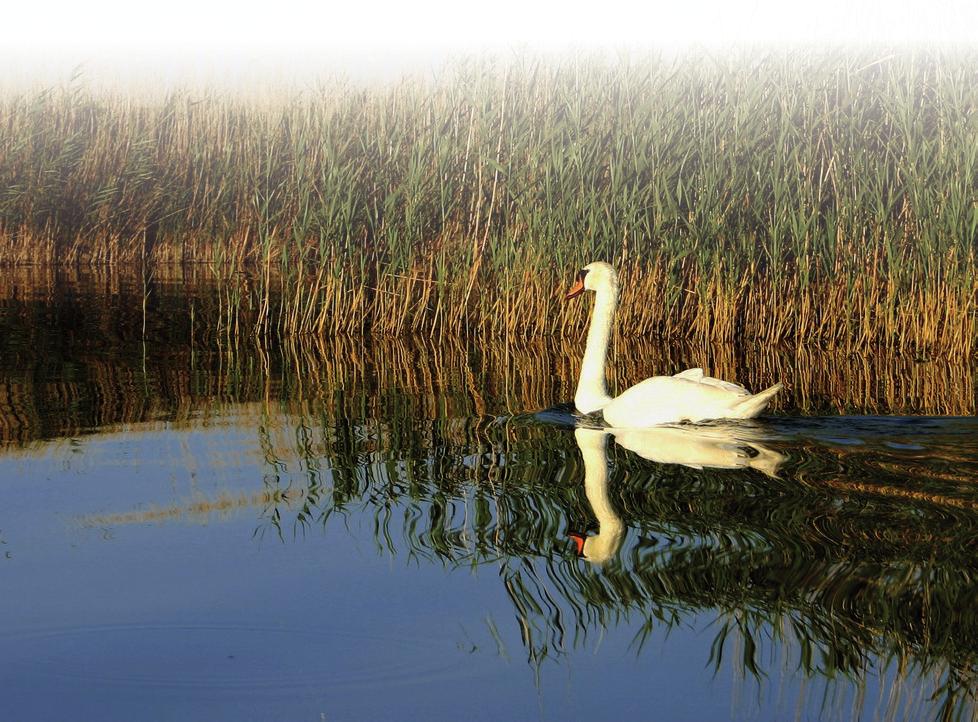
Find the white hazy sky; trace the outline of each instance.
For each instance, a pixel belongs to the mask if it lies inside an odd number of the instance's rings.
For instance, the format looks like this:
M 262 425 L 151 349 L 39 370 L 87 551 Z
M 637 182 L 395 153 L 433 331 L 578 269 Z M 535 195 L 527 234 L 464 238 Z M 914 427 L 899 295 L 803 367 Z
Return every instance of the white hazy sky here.
M 476 3 L 459 0 L 354 0 L 310 3 L 293 0 L 171 0 L 153 3 L 136 0 L 15 0 L 0 12 L 0 80 L 57 78 L 81 63 L 89 75 L 172 77 L 185 74 L 231 78 L 258 72 L 287 75 L 325 67 L 352 74 L 423 68 L 451 54 L 490 51 L 530 50 L 552 52 L 582 49 L 655 47 L 666 51 L 688 47 L 724 48 L 736 45 L 811 43 L 978 43 L 978 0 L 683 0 L 632 2 L 617 0 L 565 1 L 504 0 Z

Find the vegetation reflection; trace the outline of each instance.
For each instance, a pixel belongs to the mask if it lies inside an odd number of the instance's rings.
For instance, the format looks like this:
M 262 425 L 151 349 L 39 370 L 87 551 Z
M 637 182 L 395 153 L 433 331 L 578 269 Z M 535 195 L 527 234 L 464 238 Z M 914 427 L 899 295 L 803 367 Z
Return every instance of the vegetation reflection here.
M 22 268 L 0 281 L 0 441 L 17 445 L 92 431 L 114 425 L 165 421 L 180 424 L 220 411 L 225 403 L 278 401 L 284 410 L 313 401 L 324 403 L 330 416 L 364 413 L 364 402 L 375 417 L 408 394 L 426 406 L 418 409 L 427 419 L 437 411 L 429 406 L 438 392 L 456 414 L 468 416 L 519 412 L 548 406 L 572 398 L 580 360 L 581 341 L 575 336 L 483 344 L 447 337 L 434 342 L 422 338 L 292 339 L 269 345 L 258 339 L 228 339 L 219 333 L 221 289 L 192 274 L 173 280 L 155 278 L 143 303 L 141 279 L 96 272 L 41 273 Z M 618 339 L 612 347 L 609 386 L 621 389 L 649 375 L 696 367 L 759 389 L 782 378 L 791 382 L 775 401 L 774 411 L 791 409 L 807 413 L 920 413 L 968 415 L 976 413 L 976 367 L 971 359 L 918 358 L 895 354 L 855 355 L 832 349 L 662 344 L 650 339 Z M 357 400 L 347 403 L 351 389 L 361 392 Z
M 207 301 L 168 294 L 162 286 L 152 302 L 169 323 L 148 326 L 144 357 L 139 307 L 117 308 L 111 323 L 84 304 L 63 306 L 55 299 L 9 298 L 4 319 L 2 434 L 5 453 L 30 454 L 39 440 L 124 428 L 131 434 L 162 425 L 192 431 L 221 418 L 254 430 L 262 487 L 147 511 L 104 515 L 91 523 L 113 525 L 246 510 L 258 516 L 257 534 L 285 540 L 358 525 L 374 539 L 379 553 L 431 564 L 497 573 L 508 594 L 530 663 L 543 666 L 615 627 L 634 630 L 636 651 L 674 627 L 715 619 L 712 660 L 765 680 L 777 670 L 800 670 L 825 688 L 827 700 L 842 681 L 860 688 L 869 675 L 887 676 L 891 689 L 928 690 L 941 717 L 970 715 L 978 668 L 978 625 L 970 608 L 976 592 L 978 425 L 970 419 L 779 416 L 732 431 L 721 425 L 628 433 L 576 428 L 566 408 L 523 415 L 572 396 L 577 357 L 562 340 L 475 349 L 461 342 L 352 341 L 339 338 L 313 343 L 204 343 L 200 322 L 174 310 Z M 897 358 L 861 359 L 677 347 L 664 350 L 619 344 L 614 385 L 684 366 L 730 369 L 729 377 L 763 387 L 765 373 L 796 379 L 783 403 L 796 409 L 905 410 L 909 408 L 973 410 L 972 370 L 951 375 Z M 53 332 L 22 318 L 57 317 Z M 913 700 L 896 697 L 880 704 L 903 709 Z

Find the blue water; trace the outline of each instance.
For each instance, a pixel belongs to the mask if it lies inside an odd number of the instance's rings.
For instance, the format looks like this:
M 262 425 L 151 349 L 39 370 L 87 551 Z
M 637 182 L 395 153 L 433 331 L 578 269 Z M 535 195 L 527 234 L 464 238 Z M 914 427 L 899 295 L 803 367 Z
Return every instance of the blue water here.
M 673 557 L 701 547 L 722 555 L 731 549 L 683 528 L 684 519 L 622 514 L 628 527 L 621 549 L 601 566 L 575 557 L 565 535 L 571 527 L 595 525 L 580 508 L 541 507 L 551 484 L 573 495 L 580 468 L 571 430 L 548 419 L 497 419 L 482 438 L 502 449 L 504 436 L 550 441 L 549 456 L 525 455 L 514 441 L 501 468 L 542 464 L 537 477 L 509 473 L 495 489 L 442 483 L 437 466 L 460 449 L 425 445 L 415 459 L 365 429 L 355 467 L 342 469 L 362 479 L 362 493 L 337 504 L 337 461 L 327 454 L 287 455 L 306 419 L 226 404 L 202 421 L 150 422 L 9 448 L 0 458 L 4 592 L 0 630 L 5 652 L 0 662 L 7 714 L 13 719 L 382 719 L 603 719 L 622 714 L 675 720 L 837 718 L 888 712 L 907 720 L 938 713 L 929 698 L 941 676 L 912 670 L 901 676 L 873 649 L 857 674 L 798 670 L 799 643 L 791 634 L 772 635 L 778 620 L 806 618 L 788 605 L 764 610 L 765 595 L 738 604 L 720 594 L 712 604 L 680 574 L 660 571 L 664 592 L 658 601 L 636 580 L 632 600 L 600 589 L 608 577 L 638 576 L 651 548 L 670 544 Z M 973 473 L 978 460 L 974 418 L 773 418 L 759 427 L 807 486 L 837 471 L 832 461 L 854 447 L 876 459 L 941 471 L 944 451 L 954 450 L 956 470 Z M 754 470 L 700 470 L 653 463 L 612 446 L 611 481 L 624 495 L 656 495 L 658 486 L 677 483 L 691 505 L 729 500 L 726 484 L 757 499 L 799 483 L 788 476 L 772 480 Z M 808 489 L 843 518 L 859 508 L 888 525 L 905 513 L 934 529 L 947 514 L 973 522 L 971 510 L 886 495 L 848 499 L 836 488 Z M 734 546 L 756 544 L 759 554 L 780 538 L 820 575 L 819 559 L 833 551 L 794 546 L 777 518 L 794 504 L 774 501 L 768 538 L 747 520 Z M 760 613 L 756 673 L 742 664 L 744 643 L 732 637 L 718 666 L 710 653 L 723 621 Z M 306 522 L 297 521 L 303 504 L 262 502 L 274 474 L 277 488 L 302 492 L 321 484 L 323 493 Z M 508 499 L 522 493 L 536 519 L 502 511 Z M 913 658 L 915 644 L 881 622 L 883 635 Z M 524 607 L 508 589 L 518 575 L 538 607 Z M 945 479 L 949 499 L 978 501 L 972 491 Z M 487 525 L 473 523 L 481 492 L 490 498 Z M 421 437 L 436 436 L 437 420 L 407 426 Z M 245 499 L 224 509 L 200 510 L 201 501 Z M 574 584 L 591 587 L 591 608 Z M 900 489 L 914 489 L 921 481 L 908 476 Z M 833 579 L 811 581 L 809 595 Z M 962 564 L 949 550 L 947 564 Z M 967 631 L 973 623 L 950 620 Z
M 564 348 L 507 346 L 500 354 L 463 340 L 425 343 L 322 339 L 285 344 L 215 343 L 203 322 L 161 307 L 143 334 L 138 302 L 104 308 L 76 294 L 70 300 L 0 302 L 0 670 L 4 720 L 454 720 L 461 719 L 868 720 L 971 719 L 978 682 L 978 419 L 933 413 L 974 408 L 974 377 L 939 374 L 941 366 L 875 359 L 856 364 L 892 370 L 862 386 L 845 368 L 810 368 L 804 355 L 737 361 L 752 387 L 783 380 L 788 388 L 771 415 L 754 423 L 675 428 L 637 434 L 607 431 L 572 414 L 573 372 Z M 722 359 L 717 350 L 674 349 L 648 363 L 666 371 Z

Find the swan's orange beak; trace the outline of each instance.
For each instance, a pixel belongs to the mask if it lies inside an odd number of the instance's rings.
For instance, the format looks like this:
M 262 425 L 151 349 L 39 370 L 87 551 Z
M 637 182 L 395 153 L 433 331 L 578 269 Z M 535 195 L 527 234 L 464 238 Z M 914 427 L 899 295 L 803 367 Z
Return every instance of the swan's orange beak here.
M 582 293 L 585 289 L 583 276 L 579 276 L 575 283 L 567 294 L 564 300 L 569 300 L 574 298 Z
M 567 535 L 575 544 L 577 556 L 583 556 L 584 550 L 584 546 L 586 537 L 584 535 L 572 532 Z

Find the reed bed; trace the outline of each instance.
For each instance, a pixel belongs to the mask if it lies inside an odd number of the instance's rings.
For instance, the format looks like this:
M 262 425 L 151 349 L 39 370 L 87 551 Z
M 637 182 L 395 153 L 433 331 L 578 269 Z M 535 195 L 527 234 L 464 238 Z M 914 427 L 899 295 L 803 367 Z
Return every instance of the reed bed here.
M 525 59 L 503 66 L 464 61 L 435 80 L 362 87 L 340 81 L 260 99 L 186 90 L 155 98 L 96 93 L 77 81 L 60 88 L 0 96 L 0 264 L 104 264 L 156 270 L 167 264 L 208 263 L 225 280 L 230 334 L 473 333 L 495 336 L 578 335 L 586 322 L 585 304 L 561 304 L 561 291 L 577 267 L 593 258 L 620 266 L 627 283 L 619 320 L 629 334 L 704 341 L 812 344 L 848 351 L 881 347 L 918 354 L 968 354 L 978 349 L 978 282 L 975 275 L 978 212 L 978 52 L 940 52 L 796 54 L 541 62 Z

